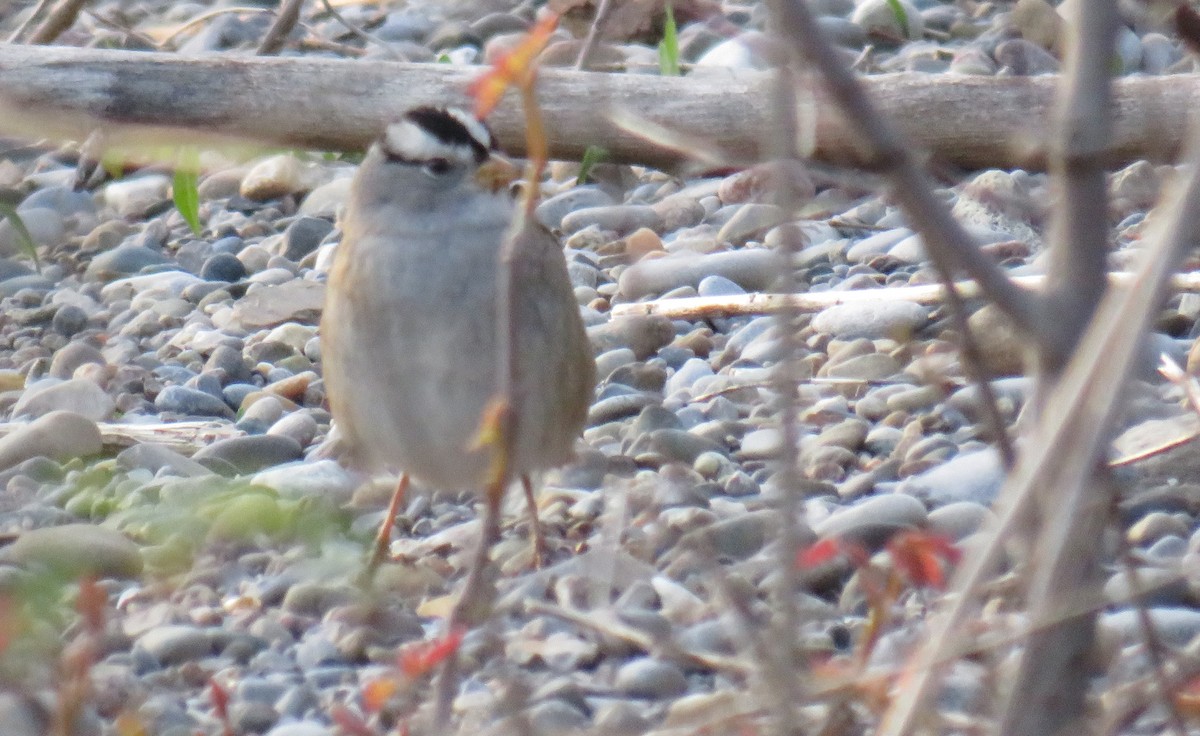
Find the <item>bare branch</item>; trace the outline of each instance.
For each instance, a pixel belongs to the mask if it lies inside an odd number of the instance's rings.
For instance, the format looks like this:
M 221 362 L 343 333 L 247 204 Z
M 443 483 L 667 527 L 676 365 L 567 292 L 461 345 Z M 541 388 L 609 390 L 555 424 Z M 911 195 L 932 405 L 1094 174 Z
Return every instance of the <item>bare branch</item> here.
M 44 22 L 34 32 L 30 37 L 28 42 L 32 44 L 47 44 L 51 43 L 72 26 L 87 0 L 62 0 L 52 9 Z
M 1045 411 L 1028 445 L 1030 449 L 1007 481 L 1001 496 L 1001 516 L 985 545 L 975 548 L 957 572 L 954 587 L 958 594 L 946 611 L 931 623 L 930 634 L 910 665 L 912 675 L 887 714 L 879 734 L 890 736 L 911 733 L 933 689 L 942 662 L 965 644 L 958 633 L 973 607 L 976 596 L 1016 523 L 1027 515 L 1038 488 L 1055 486 L 1060 509 L 1047 527 L 1049 539 L 1072 542 L 1063 528 L 1074 515 L 1093 513 L 1086 507 L 1091 498 L 1089 482 L 1108 437 L 1110 423 L 1117 409 L 1120 389 L 1160 305 L 1171 275 L 1183 255 L 1200 234 L 1200 145 L 1187 156 L 1188 178 L 1161 211 L 1172 213 L 1146 240 L 1154 244 L 1143 253 L 1139 268 L 1127 287 L 1108 292 L 1061 379 L 1045 404 Z M 1056 553 L 1045 559 L 1058 560 Z
M 262 40 L 255 54 L 261 56 L 269 56 L 277 54 L 285 47 L 288 37 L 298 23 L 304 0 L 280 0 L 280 6 L 273 23 Z

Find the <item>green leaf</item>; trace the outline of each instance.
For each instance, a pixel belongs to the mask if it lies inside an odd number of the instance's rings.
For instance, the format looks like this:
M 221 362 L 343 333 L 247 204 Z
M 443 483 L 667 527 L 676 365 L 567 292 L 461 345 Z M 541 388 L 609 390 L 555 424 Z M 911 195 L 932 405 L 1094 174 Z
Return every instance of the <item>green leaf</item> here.
M 585 151 L 581 161 L 580 168 L 576 181 L 577 186 L 586 183 L 594 166 L 604 161 L 608 158 L 608 152 L 605 148 L 593 145 L 589 145 Z
M 441 64 L 449 64 L 453 63 L 451 57 L 447 53 L 443 52 L 436 57 L 436 63 Z
M 905 38 L 909 37 L 911 30 L 908 19 L 907 13 L 899 0 L 887 0 L 888 5 L 901 27 Z
M 199 217 L 198 174 L 199 165 L 198 155 L 195 149 L 187 148 L 181 153 L 180 162 L 175 171 L 173 181 L 172 192 L 174 204 L 195 235 L 200 235 L 202 229 Z
M 668 2 L 665 7 L 666 17 L 664 27 L 663 37 L 658 46 L 660 74 L 664 76 L 679 76 L 680 72 L 677 28 L 673 13 L 672 3 Z
M 37 247 L 30 233 L 15 207 L 6 202 L 0 202 L 0 219 L 8 218 L 17 237 L 18 245 L 32 260 L 36 270 L 40 273 L 40 263 L 37 253 Z

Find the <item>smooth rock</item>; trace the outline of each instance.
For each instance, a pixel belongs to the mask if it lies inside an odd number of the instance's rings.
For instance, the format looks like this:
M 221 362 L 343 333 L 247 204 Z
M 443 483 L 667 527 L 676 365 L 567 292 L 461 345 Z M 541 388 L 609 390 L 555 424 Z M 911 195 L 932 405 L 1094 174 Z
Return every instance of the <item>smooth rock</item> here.
M 174 385 L 164 388 L 157 396 L 154 402 L 155 408 L 159 411 L 194 416 L 233 417 L 233 412 L 224 401 L 204 391 L 182 386 Z
M 315 281 L 293 280 L 282 284 L 257 288 L 238 301 L 233 309 L 232 319 L 234 324 L 248 330 L 274 326 L 287 322 L 315 322 L 323 306 L 325 290 L 324 285 Z
M 610 207 L 617 204 L 613 197 L 597 186 L 576 186 L 541 202 L 535 210 L 535 216 L 547 228 L 553 230 L 561 228 L 565 216 L 578 210 L 597 207 Z
M 360 479 L 333 460 L 320 460 L 315 462 L 300 462 L 281 465 L 260 472 L 254 475 L 251 480 L 252 484 L 273 489 L 283 498 L 324 498 L 335 504 L 347 503 L 360 484 Z
M 675 331 L 671 321 L 664 317 L 656 316 L 633 316 L 615 319 L 587 328 L 587 335 L 595 351 L 604 352 L 620 348 L 627 348 L 632 350 L 637 360 L 644 360 L 655 353 L 659 348 L 670 343 L 675 338 Z
M 928 307 L 910 302 L 877 300 L 873 301 L 853 302 L 829 307 L 818 313 L 812 320 L 812 327 L 817 331 L 844 340 L 859 338 L 877 339 L 888 338 L 901 342 L 905 341 L 928 322 Z
M 229 463 L 240 473 L 246 474 L 256 472 L 266 468 L 299 459 L 302 454 L 302 449 L 296 441 L 287 437 L 264 435 L 237 437 L 220 440 L 201 449 L 193 455 L 193 459 L 199 462 L 207 459 L 215 459 Z
M 178 624 L 158 626 L 148 631 L 138 638 L 134 646 L 147 653 L 164 668 L 204 658 L 214 653 L 213 638 L 209 631 L 196 626 Z
M 918 40 L 922 38 L 924 31 L 923 19 L 915 6 L 907 0 L 898 0 L 900 6 L 904 11 L 904 20 L 895 12 L 888 0 L 861 0 L 850 16 L 850 20 L 864 29 L 868 35 L 894 42 L 905 40 Z
M 630 661 L 619 668 L 615 676 L 614 687 L 626 697 L 652 699 L 658 699 L 678 697 L 687 691 L 687 683 L 683 673 L 677 666 L 647 657 L 641 657 Z
M 89 573 L 104 578 L 135 579 L 141 575 L 143 562 L 138 546 L 117 531 L 90 524 L 66 524 L 57 526 L 22 531 L 11 545 L 0 550 L 0 560 L 17 565 L 52 569 L 57 574 L 73 577 Z
M 42 456 L 61 462 L 78 457 L 85 457 L 98 454 L 103 446 L 101 435 L 94 421 L 76 413 L 67 411 L 56 411 L 45 415 L 29 424 L 14 431 L 0 439 L 0 470 L 8 469 L 30 458 Z
M 748 248 L 740 250 L 702 255 L 679 253 L 667 257 L 640 261 L 626 269 L 619 278 L 619 292 L 631 299 L 660 294 L 682 286 L 697 286 L 705 276 L 723 276 L 748 291 L 762 291 L 770 287 L 778 276 L 779 260 L 775 253 L 766 249 Z
M 972 502 L 989 507 L 999 491 L 1004 479 L 1003 469 L 997 454 L 992 448 L 970 452 L 959 453 L 945 463 L 918 475 L 910 477 L 901 483 L 898 490 L 925 499 L 935 507 L 962 501 Z
M 662 226 L 661 218 L 653 208 L 647 205 L 612 205 L 577 209 L 564 216 L 561 221 L 561 228 L 564 233 L 571 234 L 590 226 L 596 226 L 603 230 L 612 231 L 622 235 L 631 233 L 640 228 L 646 227 L 659 232 Z
M 61 214 L 51 209 L 39 207 L 37 208 L 23 209 L 18 213 L 31 239 L 36 246 L 54 247 L 60 245 L 67 236 L 66 225 Z M 9 256 L 26 254 L 26 248 L 13 223 L 7 217 L 0 221 L 0 254 Z
M 30 417 L 40 417 L 59 410 L 68 410 L 94 421 L 100 421 L 110 418 L 115 408 L 115 402 L 102 388 L 92 381 L 82 378 L 63 381 L 47 380 L 27 387 L 12 409 L 13 418 Z
M 923 527 L 927 518 L 926 506 L 914 497 L 901 494 L 887 494 L 870 497 L 851 506 L 839 509 L 815 526 L 813 530 L 821 539 L 838 538 L 874 547 L 881 545 L 897 531 Z
M 146 174 L 112 182 L 105 186 L 101 195 L 105 204 L 114 210 L 120 217 L 135 220 L 143 218 L 168 200 L 172 180 L 164 174 Z

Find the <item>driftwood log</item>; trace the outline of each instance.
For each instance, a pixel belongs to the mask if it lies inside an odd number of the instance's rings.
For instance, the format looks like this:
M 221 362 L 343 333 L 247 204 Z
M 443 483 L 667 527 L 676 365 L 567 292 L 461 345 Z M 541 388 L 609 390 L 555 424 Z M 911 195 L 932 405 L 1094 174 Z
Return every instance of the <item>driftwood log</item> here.
M 188 57 L 171 54 L 0 44 L 0 135 L 83 140 L 99 129 L 112 144 L 247 143 L 336 151 L 363 149 L 387 122 L 416 104 L 470 104 L 464 90 L 483 69 L 448 65 L 304 58 Z M 701 141 L 739 160 L 757 159 L 770 116 L 771 73 L 710 71 L 681 77 L 584 72 L 547 68 L 540 72 L 539 87 L 553 159 L 578 160 L 589 145 L 603 146 L 615 161 L 670 167 L 688 157 L 677 150 L 665 150 L 613 121 L 612 113 L 680 132 L 682 140 Z M 1042 167 L 1057 77 L 1002 78 L 906 73 L 866 77 L 865 83 L 884 113 L 897 123 L 909 141 L 942 162 L 967 168 L 1002 167 Z M 1200 103 L 1200 74 L 1117 79 L 1113 91 L 1114 133 L 1110 151 L 1113 165 L 1137 159 L 1174 160 L 1185 134 L 1187 111 Z M 814 158 L 833 163 L 870 163 L 816 83 L 807 78 L 799 96 L 799 119 L 815 143 Z M 489 119 L 506 150 L 520 154 L 524 145 L 519 101 L 512 96 Z

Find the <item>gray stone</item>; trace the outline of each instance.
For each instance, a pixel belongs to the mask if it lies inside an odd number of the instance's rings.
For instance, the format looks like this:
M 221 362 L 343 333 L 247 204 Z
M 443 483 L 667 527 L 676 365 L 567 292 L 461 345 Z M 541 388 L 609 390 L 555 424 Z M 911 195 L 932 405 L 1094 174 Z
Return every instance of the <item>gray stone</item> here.
M 88 524 L 68 524 L 20 532 L 14 543 L 0 551 L 0 560 L 27 567 L 47 568 L 59 574 L 74 578 L 84 574 L 90 574 L 105 578 L 119 578 L 130 579 L 139 577 L 143 568 L 143 561 L 138 547 L 123 535 L 107 528 Z
M 947 504 L 930 512 L 928 517 L 929 531 L 943 535 L 956 542 L 969 536 L 979 530 L 983 524 L 994 517 L 993 513 L 987 507 L 977 503 L 968 501 Z
M 672 341 L 676 335 L 672 322 L 663 316 L 635 316 L 613 319 L 607 322 L 587 328 L 588 338 L 595 350 L 603 352 L 620 348 L 627 348 L 632 350 L 637 360 L 644 360 Z
M 68 344 L 54 353 L 48 372 L 51 376 L 65 380 L 71 378 L 79 367 L 88 364 L 106 365 L 108 363 L 99 349 L 88 343 L 76 341 Z
M 134 646 L 148 654 L 163 667 L 167 667 L 204 658 L 214 653 L 214 643 L 212 635 L 207 630 L 191 625 L 172 624 L 159 626 L 151 629 L 138 638 Z
M 900 484 L 899 491 L 926 499 L 935 507 L 962 501 L 966 501 L 988 506 L 993 502 L 1000 489 L 1004 479 L 1003 469 L 997 454 L 992 448 L 970 452 L 959 453 L 945 463 L 918 475 L 910 477 Z
M 902 367 L 898 361 L 889 355 L 881 353 L 852 356 L 845 360 L 823 366 L 820 372 L 825 377 L 869 381 L 886 379 L 900 372 Z
M 114 210 L 121 218 L 138 219 L 143 218 L 167 200 L 171 185 L 171 179 L 163 174 L 148 174 L 111 182 L 106 185 L 102 193 L 105 204 Z
M 597 186 L 577 186 L 560 193 L 541 202 L 535 210 L 535 216 L 546 227 L 553 230 L 561 228 L 564 217 L 577 210 L 596 207 L 608 207 L 617 204 L 611 196 Z
M 255 485 L 262 486 L 275 490 L 281 498 L 323 498 L 334 504 L 341 504 L 349 501 L 354 492 L 360 484 L 360 479 L 333 460 L 321 460 L 314 462 L 299 462 L 282 465 L 265 470 L 254 475 L 251 482 Z
M 283 235 L 283 244 L 282 255 L 291 261 L 298 262 L 311 253 L 315 251 L 320 243 L 333 230 L 333 223 L 323 218 L 303 216 L 298 218 L 287 227 Z
M 888 338 L 903 342 L 928 322 L 928 308 L 912 302 L 878 300 L 874 301 L 857 301 L 825 308 L 812 319 L 812 327 L 819 332 L 844 340 L 859 338 L 877 339 Z
M 155 407 L 158 411 L 193 416 L 233 417 L 233 412 L 223 400 L 203 391 L 183 386 L 172 385 L 165 388 L 159 393 L 154 402 Z
M 641 657 L 633 660 L 621 666 L 616 674 L 614 685 L 617 690 L 627 697 L 651 699 L 659 699 L 677 697 L 687 692 L 687 683 L 683 673 L 677 666 L 647 657 Z
M 144 442 L 129 447 L 117 455 L 117 462 L 126 469 L 142 468 L 157 473 L 166 468 L 173 474 L 185 477 L 196 477 L 211 474 L 211 471 L 204 466 L 186 457 L 167 446 L 155 443 Z
M 897 0 L 903 9 L 906 23 L 902 23 L 902 19 L 893 9 L 888 0 L 861 0 L 850 16 L 850 20 L 861 27 L 868 35 L 893 41 L 910 40 L 919 40 L 923 37 L 924 26 L 922 18 L 916 7 L 907 0 Z
M 197 461 L 212 459 L 226 462 L 233 466 L 239 473 L 249 473 L 256 472 L 265 468 L 300 459 L 303 450 L 296 441 L 287 437 L 264 435 L 223 439 L 203 448 L 193 455 L 193 459 Z
M 640 261 L 626 269 L 619 278 L 619 292 L 631 299 L 660 294 L 682 286 L 697 286 L 705 276 L 723 276 L 748 291 L 761 291 L 770 287 L 777 278 L 780 265 L 777 255 L 768 249 L 748 248 L 739 250 L 702 255 L 680 253 L 667 257 Z
M 870 497 L 849 507 L 839 509 L 813 528 L 819 538 L 839 538 L 872 546 L 880 545 L 898 531 L 922 527 L 926 521 L 927 515 L 925 506 L 918 499 L 901 494 L 887 494 Z
M 661 218 L 653 208 L 647 205 L 612 205 L 577 209 L 562 217 L 561 228 L 564 233 L 571 234 L 590 226 L 596 226 L 603 230 L 613 231 L 621 235 L 629 234 L 642 227 L 646 227 L 657 232 L 662 228 Z
M 144 268 L 168 263 L 169 259 L 160 252 L 144 246 L 128 244 L 98 255 L 89 265 L 86 272 L 88 277 L 96 280 L 109 281 L 138 273 Z
M 26 388 L 12 409 L 12 416 L 16 418 L 25 417 L 40 417 L 59 410 L 68 410 L 95 421 L 105 420 L 111 416 L 115 408 L 115 402 L 102 388 L 92 381 L 82 378 L 59 381 L 50 379 L 36 383 Z
M 94 421 L 76 413 L 67 411 L 56 411 L 45 415 L 29 424 L 14 431 L 0 439 L 0 470 L 8 469 L 30 458 L 42 456 L 61 462 L 78 457 L 84 457 L 98 454 L 103 446 L 101 435 Z

